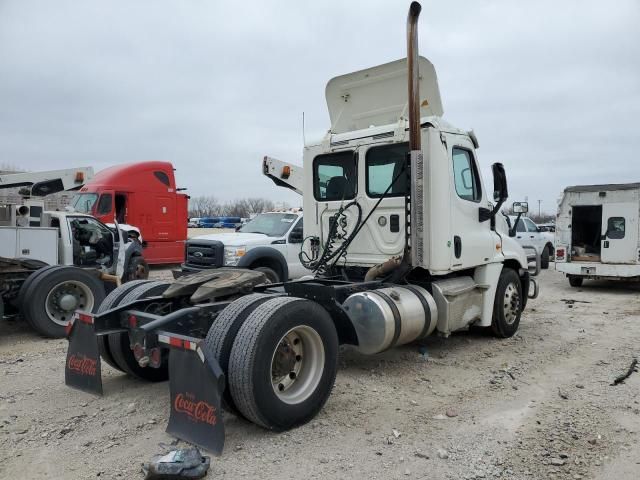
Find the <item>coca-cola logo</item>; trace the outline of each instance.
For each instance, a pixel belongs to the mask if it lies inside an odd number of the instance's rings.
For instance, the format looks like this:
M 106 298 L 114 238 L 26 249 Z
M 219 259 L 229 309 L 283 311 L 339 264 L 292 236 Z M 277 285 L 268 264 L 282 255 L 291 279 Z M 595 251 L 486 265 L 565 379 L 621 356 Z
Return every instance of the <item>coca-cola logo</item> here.
M 88 357 L 82 354 L 72 354 L 69 358 L 68 362 L 68 366 L 69 370 L 76 372 L 81 375 L 92 376 L 96 376 L 97 364 L 97 360 Z
M 205 401 L 196 399 L 194 394 L 188 393 L 180 393 L 175 397 L 174 406 L 174 410 L 179 413 L 184 413 L 191 419 L 196 422 L 206 423 L 212 426 L 217 423 L 216 408 Z

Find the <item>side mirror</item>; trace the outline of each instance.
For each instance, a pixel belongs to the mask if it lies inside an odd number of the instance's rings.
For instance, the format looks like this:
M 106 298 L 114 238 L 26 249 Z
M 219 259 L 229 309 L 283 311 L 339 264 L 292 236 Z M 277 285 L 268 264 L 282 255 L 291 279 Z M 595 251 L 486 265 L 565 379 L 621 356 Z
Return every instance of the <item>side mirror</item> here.
M 528 211 L 528 202 L 514 202 L 512 206 L 513 213 L 520 214 L 526 214 Z
M 302 243 L 303 239 L 303 233 L 302 229 L 295 228 L 297 229 L 292 230 L 289 236 L 289 243 L 295 244 L 296 243 Z
M 493 198 L 496 203 L 492 210 L 482 207 L 479 210 L 479 221 L 484 222 L 488 220 L 492 220 L 491 228 L 494 229 L 494 217 L 508 197 L 508 192 L 506 175 L 504 167 L 501 163 L 494 163 L 492 167 L 494 186 Z
M 493 195 L 496 202 L 504 203 L 508 197 L 508 191 L 506 175 L 504 167 L 501 163 L 494 163 L 492 166 L 494 189 Z

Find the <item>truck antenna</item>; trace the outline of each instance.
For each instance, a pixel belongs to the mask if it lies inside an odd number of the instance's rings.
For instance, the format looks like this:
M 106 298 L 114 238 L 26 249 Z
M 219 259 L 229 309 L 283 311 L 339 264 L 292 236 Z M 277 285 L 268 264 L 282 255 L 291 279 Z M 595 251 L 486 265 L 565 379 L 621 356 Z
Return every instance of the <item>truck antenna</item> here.
M 303 147 L 306 146 L 305 131 L 305 113 L 303 110 L 302 115 L 302 129 L 303 143 Z

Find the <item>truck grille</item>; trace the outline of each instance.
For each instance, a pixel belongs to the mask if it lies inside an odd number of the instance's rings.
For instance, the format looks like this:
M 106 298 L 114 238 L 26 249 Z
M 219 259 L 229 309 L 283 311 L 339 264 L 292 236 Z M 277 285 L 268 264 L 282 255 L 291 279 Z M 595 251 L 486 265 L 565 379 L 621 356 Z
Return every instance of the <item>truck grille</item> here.
M 205 240 L 194 240 L 192 241 L 187 241 L 186 252 L 186 265 L 191 267 L 202 268 L 215 268 L 223 266 L 224 247 L 221 241 Z

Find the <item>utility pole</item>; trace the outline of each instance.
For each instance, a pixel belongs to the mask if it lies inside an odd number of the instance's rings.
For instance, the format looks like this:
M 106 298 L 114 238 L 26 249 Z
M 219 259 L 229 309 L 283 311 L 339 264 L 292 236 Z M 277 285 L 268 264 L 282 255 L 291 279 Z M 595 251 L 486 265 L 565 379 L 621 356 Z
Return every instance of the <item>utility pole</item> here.
M 539 207 L 539 212 L 538 216 L 540 219 L 541 215 L 541 201 L 543 201 L 539 199 L 538 201 Z

